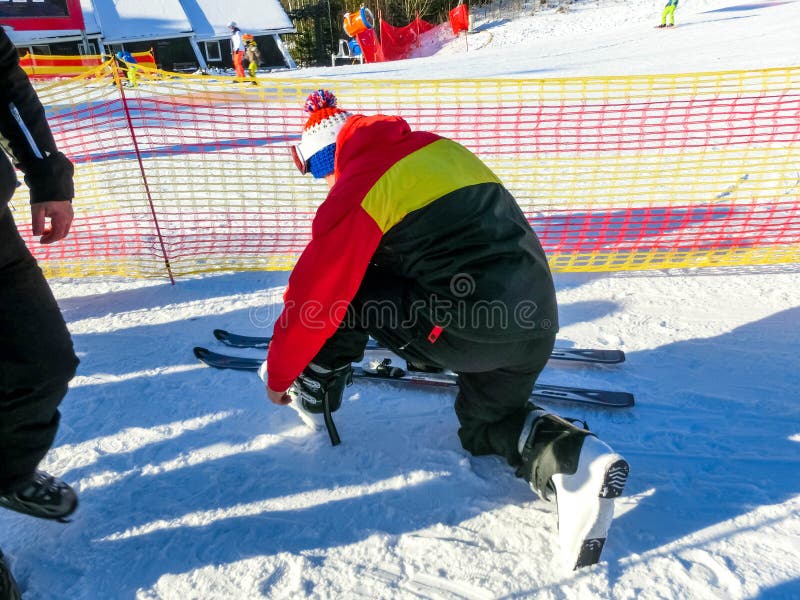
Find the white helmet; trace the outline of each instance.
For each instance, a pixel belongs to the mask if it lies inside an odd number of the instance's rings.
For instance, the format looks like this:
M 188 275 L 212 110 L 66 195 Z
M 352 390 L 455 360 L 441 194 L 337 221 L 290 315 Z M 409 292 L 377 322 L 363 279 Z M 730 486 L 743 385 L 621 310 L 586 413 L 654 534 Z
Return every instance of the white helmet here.
M 232 29 L 237 27 L 237 23 L 234 21 L 230 21 L 227 25 L 227 27 Z

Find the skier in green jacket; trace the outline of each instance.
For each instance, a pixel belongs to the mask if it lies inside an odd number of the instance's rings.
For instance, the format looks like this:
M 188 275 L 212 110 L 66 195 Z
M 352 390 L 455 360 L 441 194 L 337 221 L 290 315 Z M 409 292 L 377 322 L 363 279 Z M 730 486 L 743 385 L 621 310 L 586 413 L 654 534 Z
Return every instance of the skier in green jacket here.
M 662 13 L 662 17 L 661 24 L 657 27 L 661 28 L 666 27 L 670 27 L 674 26 L 674 13 L 678 5 L 678 0 L 667 0 L 667 4 L 666 4 Z M 669 24 L 666 23 L 669 17 Z

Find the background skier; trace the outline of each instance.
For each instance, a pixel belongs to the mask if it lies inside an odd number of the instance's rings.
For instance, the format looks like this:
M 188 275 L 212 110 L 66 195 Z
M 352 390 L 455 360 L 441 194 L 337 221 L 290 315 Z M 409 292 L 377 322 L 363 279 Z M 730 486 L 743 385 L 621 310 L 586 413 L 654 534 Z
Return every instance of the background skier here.
M 136 87 L 137 62 L 131 53 L 125 50 L 117 52 L 116 57 L 122 69 L 125 73 L 129 82 L 132 87 Z
M 305 108 L 309 115 L 299 145 L 292 150 L 299 171 L 327 180 L 330 191 L 314 217 L 311 240 L 293 270 L 265 365 L 268 397 L 274 402 L 312 413 L 338 409 L 351 374 L 351 362 L 361 360 L 369 334 L 419 369 L 447 368 L 460 374 L 455 409 L 460 425 L 458 433 L 463 447 L 474 455 L 500 454 L 543 497 L 557 500 L 563 562 L 570 568 L 597 563 L 613 513 L 613 498 L 620 494 L 629 470 L 626 462 L 586 429 L 530 404 L 529 395 L 553 348 L 558 322 L 554 284 L 540 243 L 514 199 L 491 170 L 463 146 L 429 132 L 413 132 L 400 117 L 352 115 L 338 108 L 333 93 L 320 89 L 308 97 Z
M 250 34 L 244 34 L 243 39 L 245 43 L 245 57 L 248 62 L 248 70 L 251 77 L 256 77 L 256 72 L 262 61 L 262 57 L 259 49 L 254 37 Z
M 678 5 L 678 0 L 668 0 L 663 10 L 661 24 L 657 27 L 661 28 L 669 26 L 670 27 L 674 26 L 674 13 Z M 666 22 L 669 18 L 669 23 Z
M 242 34 L 235 21 L 228 22 L 228 27 L 231 32 L 231 49 L 233 65 L 236 73 L 236 76 L 241 78 L 245 77 L 243 62 L 245 49 L 244 42 L 242 38 Z

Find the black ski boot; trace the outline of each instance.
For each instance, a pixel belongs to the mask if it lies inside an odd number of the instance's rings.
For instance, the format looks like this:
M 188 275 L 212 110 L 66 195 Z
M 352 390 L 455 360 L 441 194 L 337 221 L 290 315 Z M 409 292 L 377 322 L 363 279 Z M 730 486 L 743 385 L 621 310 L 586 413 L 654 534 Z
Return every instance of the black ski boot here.
M 331 416 L 340 407 L 345 387 L 352 383 L 352 367 L 350 363 L 336 369 L 329 369 L 311 362 L 295 381 L 287 392 L 292 399 L 292 406 L 300 415 L 306 423 L 318 429 L 324 424 L 329 434 L 332 445 L 338 445 L 340 440 Z
M 21 600 L 21 595 L 15 580 L 3 555 L 2 551 L 0 551 L 0 600 Z
M 351 363 L 336 369 L 328 369 L 311 362 L 304 370 L 289 389 L 288 393 L 298 400 L 304 410 L 312 414 L 324 414 L 324 402 L 328 401 L 331 412 L 335 412 L 340 407 L 345 387 L 352 383 L 352 368 Z
M 331 416 L 340 407 L 345 387 L 352 383 L 352 365 L 348 363 L 344 366 L 334 369 L 329 369 L 311 362 L 290 387 L 287 391 L 292 400 L 289 406 L 296 411 L 305 424 L 316 430 L 321 430 L 323 426 L 327 429 L 333 445 L 338 445 L 340 440 Z M 257 373 L 263 382 L 267 383 L 267 361 L 263 362 Z
M 558 516 L 558 528 L 562 562 L 568 571 L 598 563 L 613 516 L 614 499 L 621 494 L 628 476 L 629 465 L 623 458 L 589 431 L 585 423 L 578 421 L 582 426 L 536 407 L 528 415 L 519 440 L 519 449 L 523 461 L 516 474 L 526 479 L 534 490 L 545 500 L 555 499 Z
M 66 518 L 76 510 L 78 503 L 77 495 L 67 483 L 42 471 L 37 470 L 30 479 L 24 482 L 11 491 L 0 495 L 0 506 L 14 511 L 40 518 L 68 522 Z

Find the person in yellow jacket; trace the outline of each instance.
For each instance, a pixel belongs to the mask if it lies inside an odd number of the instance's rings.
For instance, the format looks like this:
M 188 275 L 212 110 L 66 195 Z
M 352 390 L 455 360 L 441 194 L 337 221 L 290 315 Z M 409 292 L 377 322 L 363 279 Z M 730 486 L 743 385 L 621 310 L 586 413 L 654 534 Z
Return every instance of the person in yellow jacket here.
M 661 28 L 674 26 L 674 13 L 678 5 L 678 0 L 667 0 L 667 4 L 666 4 L 662 13 L 662 17 L 661 24 L 657 27 Z M 668 17 L 670 22 L 667 24 Z
M 245 44 L 245 57 L 248 61 L 248 70 L 251 77 L 255 78 L 257 69 L 261 62 L 262 58 L 260 51 L 254 39 L 253 35 L 249 34 L 243 34 L 243 40 Z
M 122 50 L 116 53 L 117 60 L 125 74 L 131 87 L 136 87 L 137 83 L 137 61 L 130 52 Z

